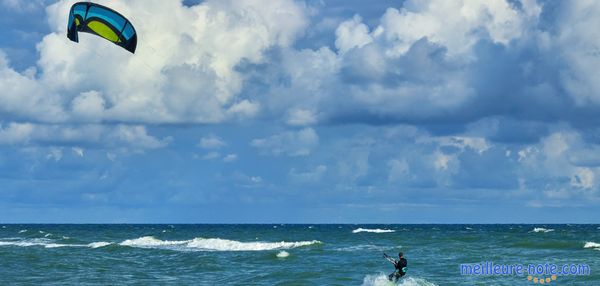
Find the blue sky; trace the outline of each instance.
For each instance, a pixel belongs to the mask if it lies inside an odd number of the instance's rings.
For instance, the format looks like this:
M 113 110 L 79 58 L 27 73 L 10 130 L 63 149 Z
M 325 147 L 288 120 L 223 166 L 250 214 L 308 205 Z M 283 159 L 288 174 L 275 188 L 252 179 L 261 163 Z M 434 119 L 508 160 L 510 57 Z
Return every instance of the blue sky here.
M 214 1 L 97 1 L 126 15 L 138 31 L 138 47 L 134 55 L 99 38 L 84 34 L 76 44 L 66 38 L 67 14 L 72 1 L 0 1 L 0 6 L 0 171 L 0 222 L 289 223 L 505 223 L 598 222 L 600 163 L 600 71 L 599 3 L 579 1 L 379 1 L 375 2 L 323 0 L 261 2 L 256 0 Z

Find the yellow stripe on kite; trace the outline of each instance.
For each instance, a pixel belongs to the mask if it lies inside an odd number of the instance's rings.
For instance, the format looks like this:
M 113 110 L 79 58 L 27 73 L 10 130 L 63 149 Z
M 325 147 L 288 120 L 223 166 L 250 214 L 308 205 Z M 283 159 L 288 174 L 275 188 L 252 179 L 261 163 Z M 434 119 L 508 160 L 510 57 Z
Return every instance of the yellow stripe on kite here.
M 103 23 L 101 22 L 96 21 L 92 21 L 86 25 L 97 34 L 102 37 L 110 41 L 115 42 L 120 42 L 120 40 L 117 34 L 110 28 Z

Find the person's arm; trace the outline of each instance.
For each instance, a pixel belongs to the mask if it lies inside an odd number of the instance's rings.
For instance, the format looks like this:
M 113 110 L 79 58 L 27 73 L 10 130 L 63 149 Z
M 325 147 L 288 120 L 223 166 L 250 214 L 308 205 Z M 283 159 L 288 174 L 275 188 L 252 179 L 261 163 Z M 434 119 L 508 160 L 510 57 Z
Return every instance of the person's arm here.
M 388 255 L 384 253 L 384 257 L 389 261 L 395 266 L 397 266 L 397 264 L 398 262 L 390 257 Z
M 398 262 L 393 259 L 388 257 L 387 260 L 388 258 L 388 262 L 389 260 L 394 266 L 398 266 L 397 265 Z

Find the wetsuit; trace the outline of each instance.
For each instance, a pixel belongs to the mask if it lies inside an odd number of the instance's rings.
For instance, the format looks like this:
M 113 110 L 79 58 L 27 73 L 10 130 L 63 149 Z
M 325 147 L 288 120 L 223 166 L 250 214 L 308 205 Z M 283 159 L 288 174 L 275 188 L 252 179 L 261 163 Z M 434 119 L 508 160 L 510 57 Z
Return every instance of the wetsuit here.
M 394 262 L 394 267 L 395 265 L 396 270 L 388 276 L 388 277 L 390 281 L 393 280 L 397 281 L 398 279 L 406 274 L 407 260 L 404 258 L 400 258 L 400 260 Z

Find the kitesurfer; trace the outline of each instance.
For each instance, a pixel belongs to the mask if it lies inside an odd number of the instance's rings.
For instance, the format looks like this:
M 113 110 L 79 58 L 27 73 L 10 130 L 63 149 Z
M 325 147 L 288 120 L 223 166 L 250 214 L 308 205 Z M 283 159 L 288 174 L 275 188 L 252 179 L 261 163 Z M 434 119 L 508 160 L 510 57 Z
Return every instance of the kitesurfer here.
M 399 252 L 398 257 L 400 258 L 397 260 L 395 260 L 390 257 L 386 254 L 384 252 L 384 257 L 394 265 L 395 269 L 395 271 L 388 276 L 388 278 L 391 282 L 392 280 L 396 281 L 400 278 L 406 274 L 407 261 L 404 257 L 402 252 Z

